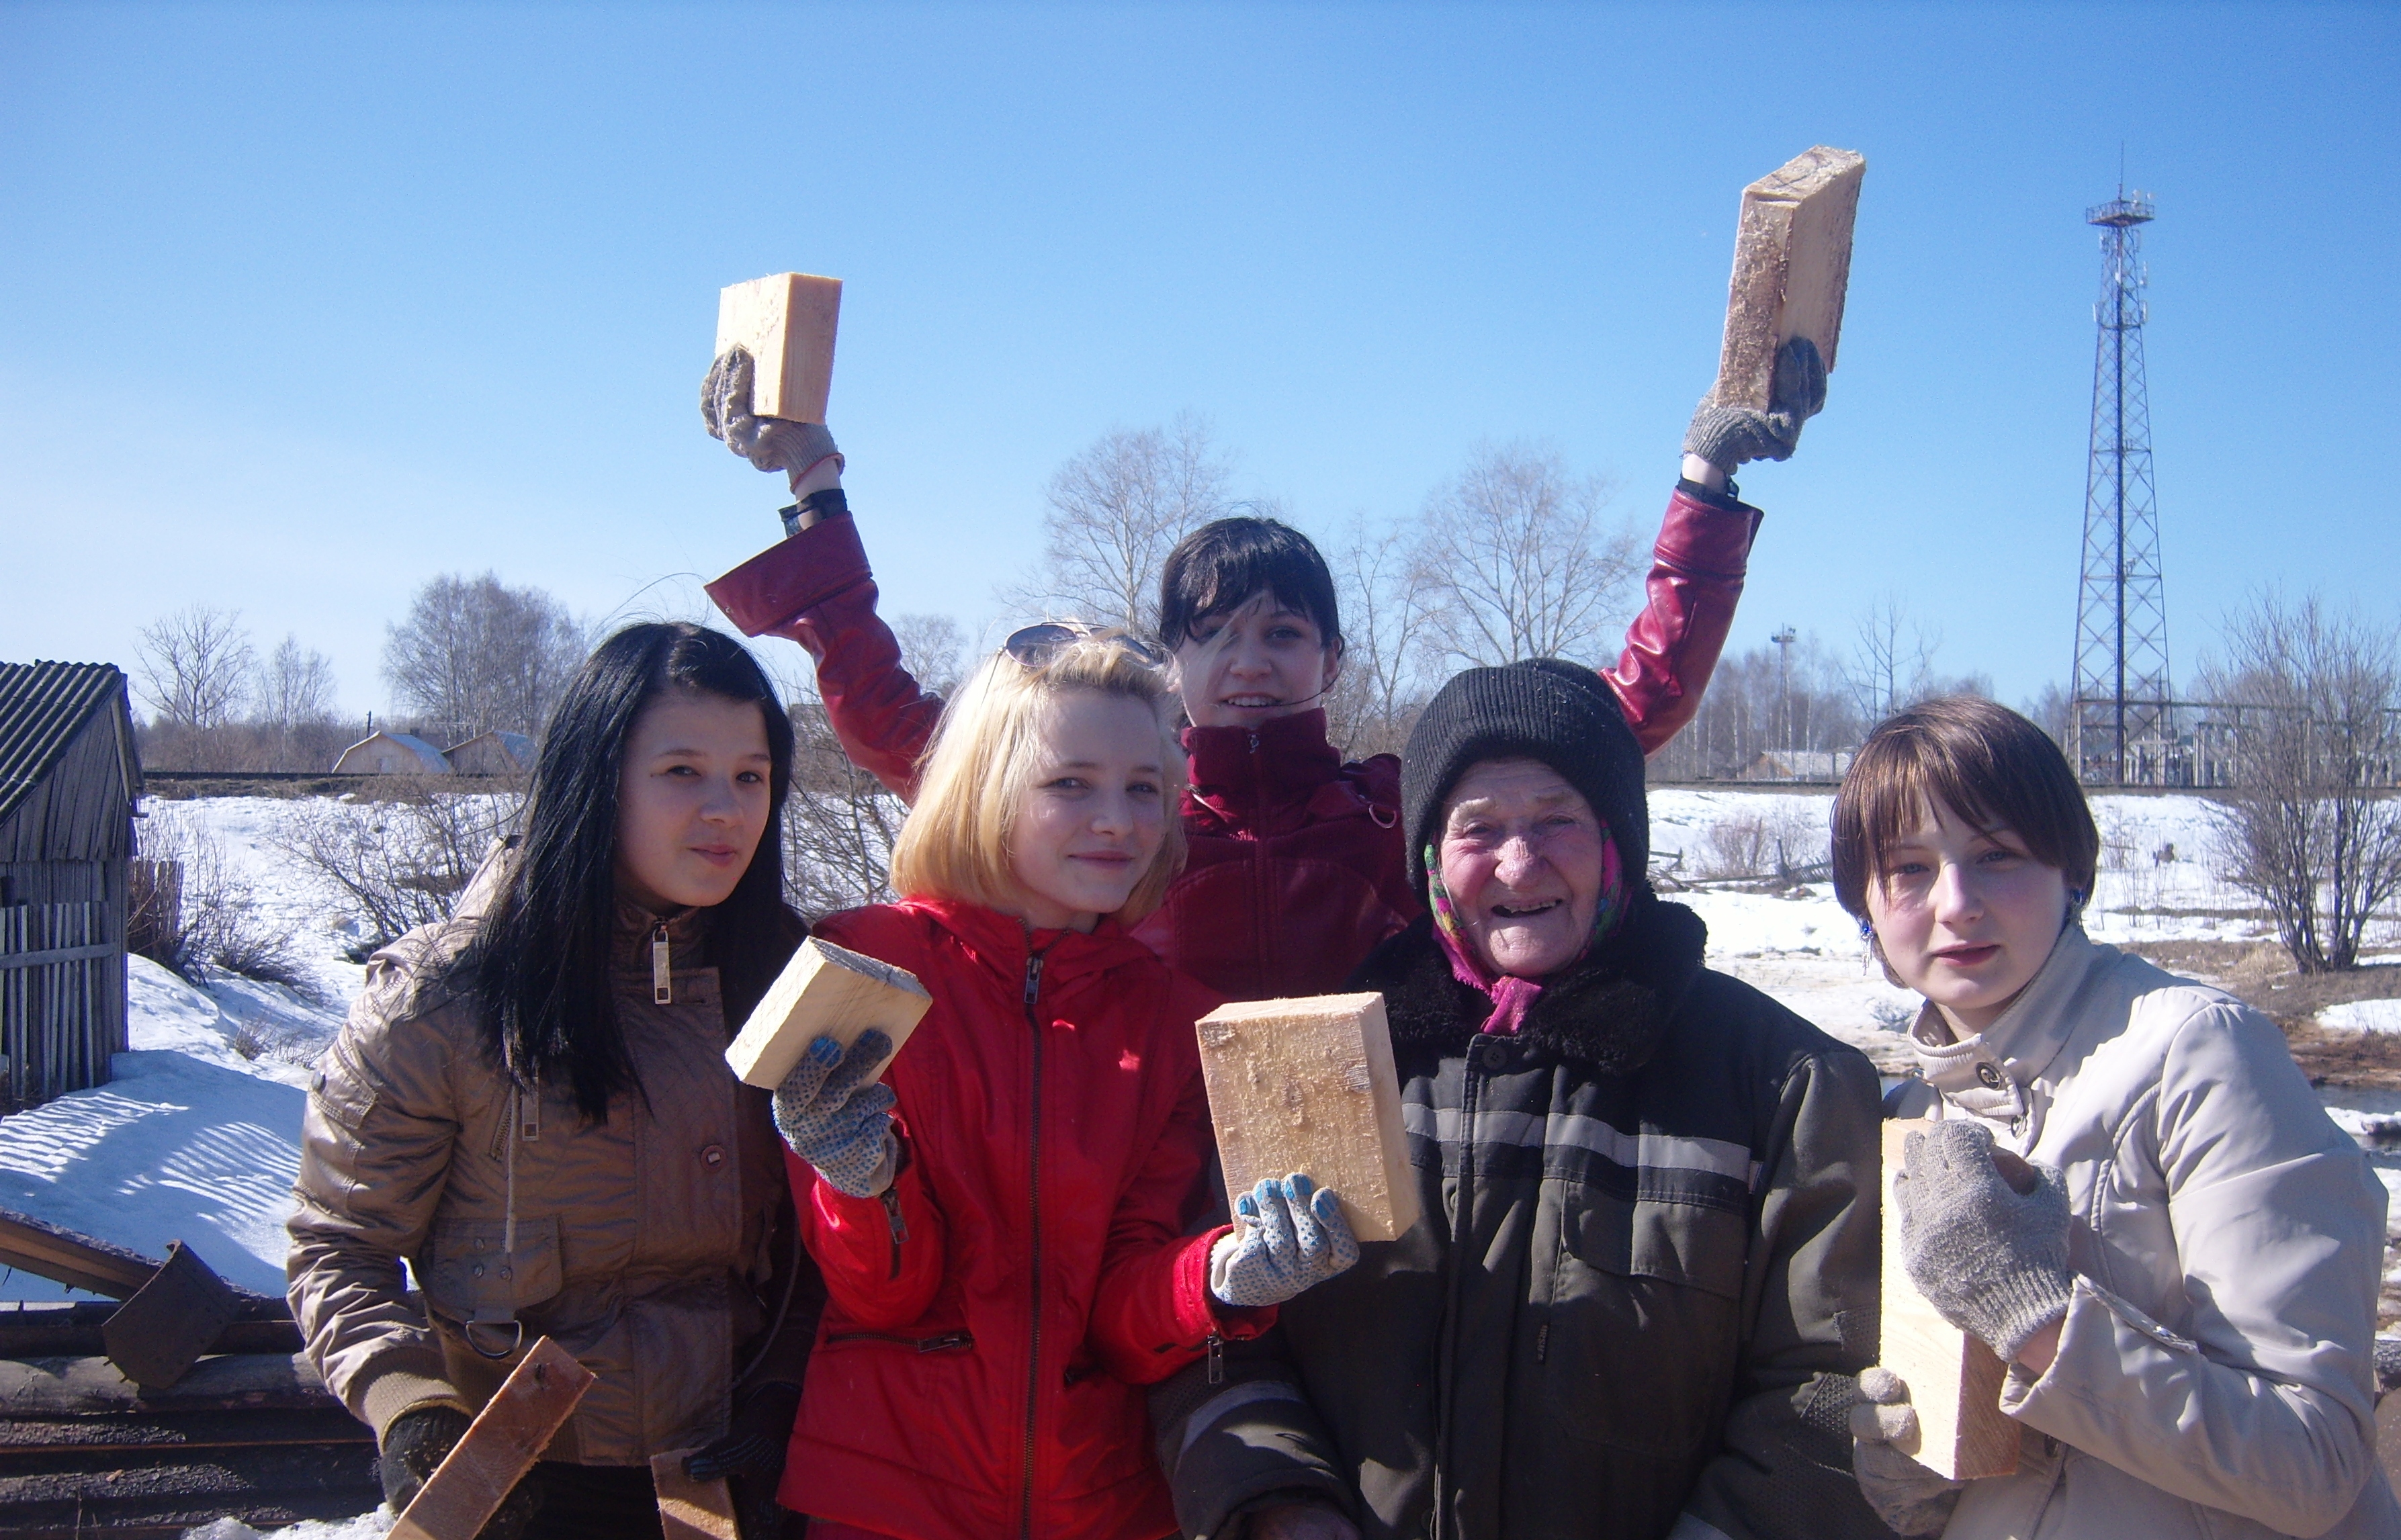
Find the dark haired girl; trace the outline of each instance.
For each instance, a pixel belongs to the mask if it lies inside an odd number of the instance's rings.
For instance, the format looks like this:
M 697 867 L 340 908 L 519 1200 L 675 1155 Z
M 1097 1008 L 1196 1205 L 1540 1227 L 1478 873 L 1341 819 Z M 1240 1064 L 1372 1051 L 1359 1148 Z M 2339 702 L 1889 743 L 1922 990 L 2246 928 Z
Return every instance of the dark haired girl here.
M 1376 945 L 1423 911 L 1408 877 L 1400 816 L 1400 763 L 1389 754 L 1348 765 L 1328 740 L 1323 701 L 1342 669 L 1344 642 L 1327 564 L 1308 538 L 1272 519 L 1234 517 L 1198 529 L 1171 553 L 1161 576 L 1162 634 L 1178 667 L 1189 776 L 1183 810 L 1189 865 L 1138 936 L 1178 970 L 1237 1000 L 1334 991 Z M 753 417 L 750 360 L 737 348 L 717 361 L 703 389 L 708 429 L 761 469 L 788 471 L 797 502 L 787 512 L 789 538 L 709 585 L 710 597 L 744 633 L 796 639 L 816 658 L 820 689 L 847 754 L 905 797 L 942 705 L 904 670 L 894 637 L 876 613 L 877 590 L 839 481 L 843 462 L 825 427 Z M 1761 511 L 1738 499 L 1730 474 L 1742 462 L 1790 456 L 1804 422 L 1824 402 L 1825 375 L 1812 345 L 1797 340 L 1779 361 L 1773 411 L 1704 404 L 1693 421 L 1646 581 L 1647 605 L 1630 625 L 1617 667 L 1599 674 L 1645 753 L 1657 750 L 1693 716 L 1729 630 Z
M 340 1037 L 322 1060 L 308 1106 L 289 1271 L 293 1310 L 326 1384 L 377 1434 L 386 1495 L 402 1507 L 531 1343 L 547 1334 L 599 1375 L 540 1464 L 487 1530 L 487 1535 L 659 1535 L 650 1458 L 700 1447 L 693 1474 L 734 1476 L 757 1535 L 778 1522 L 773 1501 L 821 1287 L 791 1241 L 789 1189 L 765 1093 L 741 1086 L 721 1057 L 730 1036 L 805 933 L 784 901 L 776 824 L 791 760 L 791 727 L 758 665 L 736 640 L 688 624 L 643 624 L 611 635 L 572 680 L 545 733 L 520 842 L 493 873 L 490 899 L 377 951 Z

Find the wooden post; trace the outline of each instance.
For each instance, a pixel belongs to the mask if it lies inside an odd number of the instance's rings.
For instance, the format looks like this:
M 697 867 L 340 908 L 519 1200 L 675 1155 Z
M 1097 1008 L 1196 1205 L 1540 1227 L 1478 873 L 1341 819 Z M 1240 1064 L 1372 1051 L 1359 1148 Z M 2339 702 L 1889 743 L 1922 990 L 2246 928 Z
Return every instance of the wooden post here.
M 2020 1426 L 2000 1411 L 1998 1403 L 2007 1368 L 1985 1343 L 1950 1325 L 1916 1288 L 1904 1265 L 1892 1178 L 1900 1171 L 1907 1135 L 1933 1127 L 1928 1120 L 1893 1120 L 1883 1124 L 1882 1304 L 1879 1363 L 1907 1383 L 1920 1427 L 1920 1447 L 1907 1453 L 1941 1476 L 1961 1480 L 2015 1473 L 2020 1447 Z
M 683 1450 L 653 1455 L 650 1461 L 665 1540 L 740 1540 L 736 1517 L 728 1483 L 722 1479 L 696 1482 L 685 1474 L 684 1460 L 696 1451 Z
M 771 1090 L 779 1086 L 816 1036 L 830 1036 L 846 1050 L 866 1029 L 880 1029 L 892 1038 L 895 1058 L 932 1002 L 924 986 L 908 971 L 813 937 L 803 941 L 750 1015 L 726 1053 L 726 1059 L 744 1083 Z
M 546 1335 L 532 1346 L 402 1514 L 390 1533 L 391 1540 L 473 1540 L 540 1456 L 597 1377 Z
M 1397 1081 L 1381 994 L 1362 993 L 1229 1003 L 1201 1018 L 1197 1027 L 1204 1077 L 1230 1201 L 1250 1191 L 1258 1179 L 1299 1173 L 1337 1192 L 1354 1234 L 1362 1242 L 1393 1240 L 1416 1224 L 1422 1209 L 1414 1171 L 1407 1158 Z
M 715 348 L 719 355 L 738 343 L 749 352 L 755 362 L 751 409 L 755 416 L 814 423 L 825 422 L 833 360 L 842 283 L 841 279 L 797 273 L 782 273 L 729 286 L 721 291 Z
M 1743 190 L 1720 374 L 1711 396 L 1716 404 L 1770 408 L 1776 356 L 1785 342 L 1797 335 L 1814 341 L 1829 373 L 1834 369 L 1847 286 L 1854 219 L 1866 161 L 1856 153 L 1818 145 Z

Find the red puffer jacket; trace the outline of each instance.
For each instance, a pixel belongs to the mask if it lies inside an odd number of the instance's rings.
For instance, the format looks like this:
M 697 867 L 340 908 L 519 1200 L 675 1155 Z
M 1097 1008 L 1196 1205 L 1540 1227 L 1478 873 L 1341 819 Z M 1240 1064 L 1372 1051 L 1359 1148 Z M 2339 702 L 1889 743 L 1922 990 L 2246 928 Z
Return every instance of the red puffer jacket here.
M 1312 711 L 1247 729 L 1187 729 L 1191 787 L 1183 812 L 1191 850 L 1187 871 L 1137 934 L 1171 963 L 1231 999 L 1255 999 L 1335 991 L 1377 944 L 1413 920 L 1420 905 L 1407 883 L 1399 816 L 1399 761 L 1390 755 L 1346 766 L 1326 740 L 1324 713 Z M 912 794 L 916 761 L 939 720 L 941 704 L 903 669 L 896 640 L 876 614 L 877 590 L 854 522 L 839 517 L 788 538 L 707 586 L 720 609 L 748 636 L 773 633 L 798 641 L 816 659 L 818 685 L 834 729 L 854 761 L 904 797 Z M 1618 666 L 1604 673 L 1646 753 L 1666 743 L 1694 715 L 1730 630 L 1761 511 L 1683 482 L 1673 492 L 1655 542 L 1645 606 L 1630 625 Z
M 888 1071 L 906 1155 L 895 1185 L 880 1199 L 855 1200 L 826 1186 L 797 1158 L 790 1165 L 805 1242 L 825 1274 L 828 1297 L 779 1497 L 796 1510 L 907 1540 L 1027 1536 L 1151 1540 L 1174 1531 L 1173 1515 L 1151 1448 L 1141 1384 L 1164 1378 L 1200 1356 L 1212 1333 L 1245 1338 L 1267 1329 L 1275 1313 L 1214 1307 L 1206 1289 L 1207 1252 L 1220 1230 L 1180 1237 L 1182 1212 L 1211 1148 L 1192 1023 L 1215 1002 L 1120 931 L 1028 933 L 1017 920 L 980 906 L 921 899 L 830 916 L 814 934 L 912 971 L 935 1002 Z

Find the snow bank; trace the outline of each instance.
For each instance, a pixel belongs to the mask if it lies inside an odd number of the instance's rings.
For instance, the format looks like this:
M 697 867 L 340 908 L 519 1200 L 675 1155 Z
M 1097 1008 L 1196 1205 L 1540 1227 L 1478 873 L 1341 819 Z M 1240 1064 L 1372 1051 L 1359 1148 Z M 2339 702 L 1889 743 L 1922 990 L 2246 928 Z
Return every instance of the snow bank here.
M 2370 1000 L 2335 1004 L 2317 1013 L 2316 1019 L 2321 1027 L 2330 1029 L 2367 1032 L 2401 1032 L 2401 1000 Z

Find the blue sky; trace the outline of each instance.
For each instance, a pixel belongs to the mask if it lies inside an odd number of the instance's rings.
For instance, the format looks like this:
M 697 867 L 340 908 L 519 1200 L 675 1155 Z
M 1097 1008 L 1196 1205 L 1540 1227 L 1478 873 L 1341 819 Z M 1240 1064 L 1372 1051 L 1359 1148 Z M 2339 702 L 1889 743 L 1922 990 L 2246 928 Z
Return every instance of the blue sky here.
M 721 284 L 790 267 L 846 279 L 831 418 L 889 609 L 997 619 L 994 589 L 1032 553 L 1050 471 L 1103 431 L 1199 411 L 1240 457 L 1241 489 L 1282 496 L 1304 526 L 1408 519 L 1479 441 L 1537 439 L 1624 483 L 1619 508 L 1648 529 L 1673 475 L 1682 423 L 1713 375 L 1738 188 L 1814 142 L 1869 156 L 1841 365 L 1798 458 L 1743 479 L 1767 514 L 1734 645 L 1750 647 L 1788 621 L 1845 650 L 1856 612 L 1887 591 L 1942 633 L 1941 668 L 1989 672 L 2012 702 L 2068 672 L 2099 256 L 2080 214 L 2128 176 L 2157 198 L 2149 353 L 2171 634 L 2180 679 L 2252 585 L 2319 590 L 2393 620 L 2399 536 L 2380 482 L 2401 413 L 2401 214 L 2386 191 L 2401 143 L 2401 7 L 2380 6 L 376 6 L 0 4 L 0 658 L 130 659 L 140 625 L 194 599 L 239 609 L 264 644 L 291 632 L 335 658 L 348 705 L 379 707 L 382 628 L 432 574 L 491 568 L 596 617 L 676 612 L 773 535 L 776 489 L 701 433 L 694 403 Z

